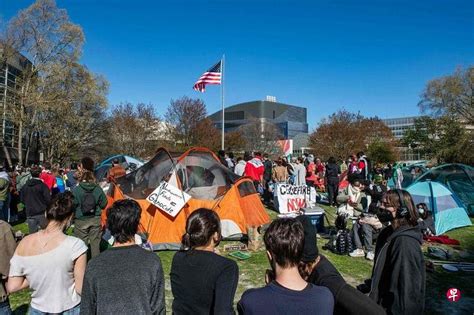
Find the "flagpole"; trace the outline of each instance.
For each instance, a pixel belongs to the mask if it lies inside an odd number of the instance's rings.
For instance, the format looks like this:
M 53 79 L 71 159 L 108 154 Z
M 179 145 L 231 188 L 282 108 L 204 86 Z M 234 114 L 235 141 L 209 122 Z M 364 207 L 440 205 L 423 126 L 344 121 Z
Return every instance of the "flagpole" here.
M 225 83 L 224 76 L 224 71 L 225 57 L 225 53 L 222 57 L 221 62 L 221 76 L 222 74 L 221 82 L 222 80 L 221 87 L 221 91 L 222 119 L 222 127 L 221 144 L 221 148 L 223 151 L 225 147 L 224 142 L 225 136 L 224 138 L 225 121 L 224 102 L 224 81 Z

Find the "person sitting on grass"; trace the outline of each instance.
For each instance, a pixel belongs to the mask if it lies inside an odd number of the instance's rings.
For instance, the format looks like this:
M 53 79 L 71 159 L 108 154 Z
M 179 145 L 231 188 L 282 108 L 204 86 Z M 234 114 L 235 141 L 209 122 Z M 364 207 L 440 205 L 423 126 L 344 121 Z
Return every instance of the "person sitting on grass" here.
M 186 231 L 182 239 L 182 250 L 176 253 L 173 258 L 170 275 L 172 292 L 174 297 L 172 309 L 174 314 L 234 314 L 233 301 L 238 281 L 238 267 L 235 261 L 218 255 L 214 251 L 221 239 L 221 231 L 220 220 L 216 212 L 202 208 L 193 212 L 186 221 Z
M 334 314 L 339 314 L 343 315 L 350 314 L 355 314 L 374 315 L 385 314 L 384 309 L 358 290 L 348 284 L 330 261 L 324 256 L 319 254 L 317 243 L 316 230 L 308 216 L 301 215 L 296 218 L 302 223 L 304 230 L 304 246 L 302 258 L 298 266 L 301 277 L 310 283 L 320 286 L 327 287 L 333 295 L 335 303 L 334 308 Z
M 423 235 L 428 237 L 431 236 L 436 235 L 435 228 L 434 220 L 432 214 L 425 203 L 420 203 L 416 205 L 418 213 L 420 217 L 418 219 L 418 224 L 423 234 Z
M 328 288 L 319 286 L 306 282 L 299 273 L 298 266 L 303 257 L 304 243 L 304 230 L 302 225 L 298 220 L 290 218 L 281 218 L 273 221 L 265 232 L 264 239 L 268 257 L 272 270 L 267 278 L 268 284 L 264 287 L 245 291 L 238 305 L 239 314 L 333 314 L 334 302 L 333 296 Z
M 30 309 L 30 314 L 78 314 L 81 301 L 81 293 L 83 285 L 83 280 L 87 259 L 86 254 L 87 248 L 84 242 L 78 238 L 66 235 L 65 232 L 70 225 L 74 214 L 73 197 L 70 191 L 56 195 L 46 211 L 47 225 L 45 229 L 25 237 L 19 244 L 11 261 L 7 290 L 12 293 L 29 287 L 32 291 Z
M 134 200 L 117 200 L 107 212 L 107 227 L 114 238 L 113 247 L 108 249 L 90 261 L 85 274 L 82 295 L 81 314 L 166 314 L 164 297 L 165 283 L 162 265 L 159 257 L 154 253 L 146 250 L 135 244 L 135 235 L 138 229 L 141 215 L 140 205 Z

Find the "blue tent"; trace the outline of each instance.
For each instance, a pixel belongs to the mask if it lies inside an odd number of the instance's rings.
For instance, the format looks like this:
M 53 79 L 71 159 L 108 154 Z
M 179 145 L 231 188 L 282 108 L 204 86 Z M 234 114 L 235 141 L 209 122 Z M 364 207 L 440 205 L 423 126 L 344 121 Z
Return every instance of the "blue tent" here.
M 471 222 L 462 203 L 453 192 L 448 189 L 445 185 L 437 182 L 426 181 L 424 182 L 417 182 L 406 189 L 411 194 L 415 204 L 422 203 L 426 203 L 428 207 L 432 212 L 435 224 L 436 235 L 440 235 L 450 230 L 457 228 L 471 225 Z

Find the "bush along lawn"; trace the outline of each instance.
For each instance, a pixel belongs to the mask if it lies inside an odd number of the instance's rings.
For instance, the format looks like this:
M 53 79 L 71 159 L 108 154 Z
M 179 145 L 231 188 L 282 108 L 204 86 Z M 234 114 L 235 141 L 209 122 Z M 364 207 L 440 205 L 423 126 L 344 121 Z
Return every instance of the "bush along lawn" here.
M 434 272 L 427 272 L 426 293 L 426 301 L 425 306 L 426 314 L 471 314 L 474 309 L 474 272 L 450 272 L 443 270 L 440 266 L 436 266 Z M 255 252 L 251 252 L 251 257 L 246 260 L 236 260 L 223 251 L 223 246 L 232 242 L 222 242 L 218 249 L 225 256 L 235 260 L 239 267 L 239 281 L 234 301 L 236 304 L 245 290 L 265 285 L 264 279 L 265 271 L 269 266 L 263 244 L 261 249 Z M 346 255 L 337 255 L 321 248 L 328 241 L 323 238 L 318 238 L 319 253 L 324 255 L 333 263 L 349 284 L 355 286 L 371 276 L 372 267 L 373 263 L 363 258 L 352 258 Z M 465 261 L 474 262 L 474 225 L 472 226 L 451 231 L 445 234 L 460 241 L 461 245 L 455 248 L 436 244 L 424 244 L 422 248 L 425 254 L 426 260 L 433 259 L 426 255 L 428 246 L 439 246 L 445 248 L 449 248 L 453 255 L 453 259 L 461 259 Z M 171 251 L 156 252 L 162 262 L 165 276 L 166 300 L 167 311 L 171 313 L 172 295 L 170 281 L 171 262 L 175 252 Z M 16 314 L 26 314 L 31 294 L 27 290 L 13 294 L 10 298 L 11 304 Z M 457 302 L 449 302 L 446 296 L 446 291 L 453 287 L 461 290 L 462 298 Z M 335 216 L 335 209 L 324 206 L 329 222 L 333 225 Z M 25 223 L 14 226 L 14 230 L 28 231 Z M 276 218 L 276 213 L 271 210 L 267 210 L 272 219 Z

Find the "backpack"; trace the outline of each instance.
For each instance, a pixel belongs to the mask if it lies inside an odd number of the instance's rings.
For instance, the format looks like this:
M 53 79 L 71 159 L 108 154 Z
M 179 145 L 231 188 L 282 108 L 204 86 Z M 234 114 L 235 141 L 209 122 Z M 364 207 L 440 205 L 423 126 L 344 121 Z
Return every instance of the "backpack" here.
M 95 215 L 96 209 L 96 201 L 93 192 L 95 190 L 90 191 L 86 190 L 84 190 L 84 194 L 82 198 L 81 207 L 81 209 L 83 216 L 91 216 Z

